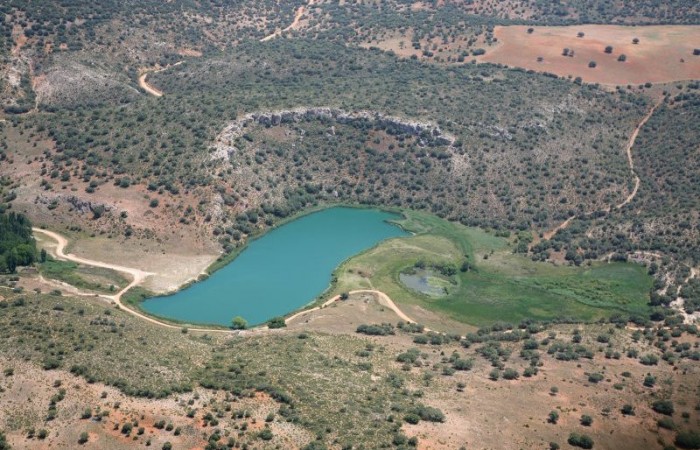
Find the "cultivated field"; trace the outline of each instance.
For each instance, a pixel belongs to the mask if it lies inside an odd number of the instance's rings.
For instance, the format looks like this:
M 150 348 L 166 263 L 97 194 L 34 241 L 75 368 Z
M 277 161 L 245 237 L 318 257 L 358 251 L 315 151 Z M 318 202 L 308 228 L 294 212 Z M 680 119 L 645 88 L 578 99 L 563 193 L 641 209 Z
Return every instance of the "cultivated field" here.
M 693 55 L 695 49 L 700 48 L 700 26 L 649 26 L 639 27 L 604 25 L 577 25 L 564 27 L 499 26 L 495 28 L 494 34 L 500 44 L 486 52 L 479 61 L 504 64 L 532 70 L 552 73 L 562 76 L 581 77 L 584 82 L 619 85 L 646 83 L 659 83 L 700 78 L 700 56 Z M 563 56 L 564 49 L 568 49 L 574 56 Z M 604 52 L 607 46 L 613 47 L 611 53 Z M 593 60 L 597 67 L 588 67 Z M 618 60 L 625 54 L 625 61 Z M 635 38 L 639 40 L 637 44 L 632 43 Z M 534 29 L 530 34 L 528 28 Z

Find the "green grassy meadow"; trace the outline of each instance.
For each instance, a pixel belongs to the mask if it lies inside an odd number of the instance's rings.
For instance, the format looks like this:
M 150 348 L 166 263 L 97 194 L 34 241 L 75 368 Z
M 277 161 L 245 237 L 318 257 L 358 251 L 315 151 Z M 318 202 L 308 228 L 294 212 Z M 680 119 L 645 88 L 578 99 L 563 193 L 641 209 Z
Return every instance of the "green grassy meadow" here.
M 649 312 L 648 293 L 653 281 L 643 266 L 630 263 L 612 263 L 594 262 L 580 267 L 558 266 L 549 263 L 535 262 L 524 256 L 512 252 L 514 245 L 512 238 L 499 237 L 482 229 L 470 228 L 443 220 L 432 215 L 405 210 L 406 219 L 399 222 L 402 227 L 415 233 L 414 236 L 389 240 L 345 262 L 336 272 L 337 282 L 330 295 L 361 288 L 382 290 L 397 302 L 418 305 L 468 324 L 479 326 L 500 322 L 517 323 L 524 319 L 592 321 L 618 314 L 645 315 Z M 459 269 L 466 260 L 471 268 L 465 272 L 458 270 L 454 278 L 457 284 L 446 297 L 436 299 L 406 288 L 399 280 L 399 273 L 413 266 L 418 260 L 432 266 L 450 264 Z
M 127 285 L 130 282 L 117 272 L 112 270 L 96 267 L 79 265 L 73 262 L 49 259 L 39 266 L 41 274 L 46 278 L 62 281 L 78 288 L 107 293 L 113 293 L 118 291 Z

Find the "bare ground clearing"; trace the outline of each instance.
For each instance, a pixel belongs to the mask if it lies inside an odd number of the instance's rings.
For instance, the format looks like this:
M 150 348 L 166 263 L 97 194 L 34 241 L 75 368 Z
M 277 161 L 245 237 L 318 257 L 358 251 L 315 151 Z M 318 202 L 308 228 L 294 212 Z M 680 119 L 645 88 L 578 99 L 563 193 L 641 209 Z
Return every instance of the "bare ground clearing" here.
M 577 25 L 558 27 L 497 26 L 493 32 L 499 43 L 478 60 L 483 62 L 498 63 L 543 72 L 548 72 L 563 76 L 581 77 L 585 82 L 615 85 L 637 84 L 649 82 L 659 83 L 700 78 L 700 56 L 693 56 L 694 49 L 700 47 L 700 26 L 641 26 L 635 27 L 611 25 Z M 573 51 L 573 56 L 563 56 L 564 48 Z M 595 68 L 588 67 L 591 60 L 597 64 Z M 620 55 L 625 55 L 625 62 L 619 61 Z M 605 52 L 607 46 L 613 47 L 610 53 Z M 634 39 L 640 39 L 637 44 L 632 43 Z M 528 34 L 528 28 L 532 28 L 533 32 Z

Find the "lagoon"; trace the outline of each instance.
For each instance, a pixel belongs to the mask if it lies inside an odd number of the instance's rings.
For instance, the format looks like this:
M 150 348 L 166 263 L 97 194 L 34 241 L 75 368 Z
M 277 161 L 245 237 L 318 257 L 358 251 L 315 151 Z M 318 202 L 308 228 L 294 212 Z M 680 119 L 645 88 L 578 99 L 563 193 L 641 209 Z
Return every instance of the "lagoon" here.
M 385 239 L 408 235 L 405 231 L 387 221 L 399 219 L 399 215 L 377 210 L 340 207 L 334 207 L 300 217 L 268 232 L 252 242 L 230 263 L 208 278 L 172 295 L 147 299 L 140 305 L 144 310 L 155 315 L 188 323 L 201 323 L 230 325 L 232 317 L 241 316 L 252 325 L 262 323 L 276 316 L 282 316 L 299 309 L 311 302 L 329 287 L 333 271 L 346 259 L 374 246 Z

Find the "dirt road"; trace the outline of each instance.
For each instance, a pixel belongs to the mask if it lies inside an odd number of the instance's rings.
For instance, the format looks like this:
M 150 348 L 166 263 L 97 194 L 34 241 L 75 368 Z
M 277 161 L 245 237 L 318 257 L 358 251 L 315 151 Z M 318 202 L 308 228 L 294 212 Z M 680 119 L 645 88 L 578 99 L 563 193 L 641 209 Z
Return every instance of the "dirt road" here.
M 90 266 L 111 269 L 128 275 L 133 279 L 127 286 L 114 295 L 107 295 L 101 294 L 97 296 L 113 301 L 121 309 L 135 316 L 154 324 L 173 329 L 180 329 L 184 326 L 173 325 L 145 315 L 126 306 L 121 301 L 121 297 L 130 289 L 141 284 L 146 278 L 155 274 L 138 269 L 92 260 L 64 252 L 69 242 L 65 237 L 55 232 L 38 228 L 33 228 L 34 233 L 42 234 L 49 237 L 57 242 L 55 253 L 57 258 Z M 402 311 L 398 307 L 385 293 L 375 290 L 354 290 L 348 294 L 363 294 L 370 293 L 378 296 L 380 304 L 394 311 L 399 318 L 407 322 L 417 323 Z M 341 299 L 339 294 L 324 303 L 320 306 L 299 312 L 289 317 L 284 321 L 287 323 L 300 316 L 326 307 Z M 215 328 L 187 328 L 191 331 L 213 333 L 238 333 L 238 331 Z M 95 296 L 95 294 L 88 294 L 77 291 L 73 294 Z M 263 330 L 267 328 L 263 326 L 256 330 Z
M 627 145 L 626 150 L 628 160 L 628 164 L 635 181 L 634 187 L 631 193 L 626 197 L 624 201 L 616 205 L 614 209 L 619 209 L 630 203 L 634 199 L 637 194 L 641 181 L 635 170 L 632 150 L 638 135 L 641 129 L 651 117 L 654 112 L 663 101 L 661 100 L 655 104 L 643 118 L 639 123 L 631 135 Z
M 185 61 L 180 61 L 173 64 L 169 64 L 164 67 L 157 66 L 150 68 L 145 68 L 140 70 L 140 75 L 138 81 L 139 86 L 145 91 L 154 96 L 161 97 L 165 94 L 162 91 L 151 85 L 147 81 L 147 76 L 151 73 L 155 73 L 164 71 L 172 67 L 178 66 Z
M 307 6 L 302 6 L 297 9 L 295 16 L 292 23 L 287 27 L 281 30 L 278 30 L 271 34 L 261 39 L 260 42 L 265 42 L 275 38 L 283 34 L 284 33 L 297 28 L 306 10 L 306 7 L 313 5 L 313 0 L 310 0 Z

